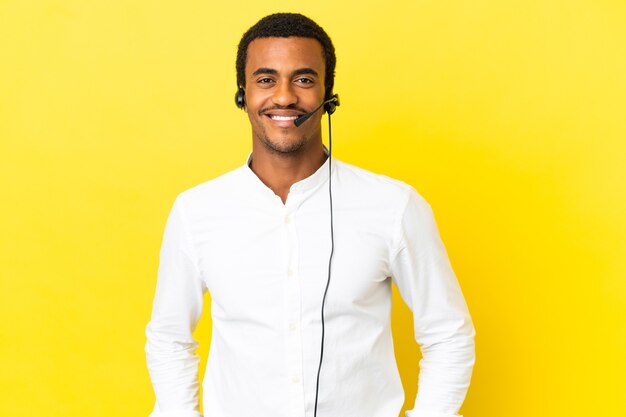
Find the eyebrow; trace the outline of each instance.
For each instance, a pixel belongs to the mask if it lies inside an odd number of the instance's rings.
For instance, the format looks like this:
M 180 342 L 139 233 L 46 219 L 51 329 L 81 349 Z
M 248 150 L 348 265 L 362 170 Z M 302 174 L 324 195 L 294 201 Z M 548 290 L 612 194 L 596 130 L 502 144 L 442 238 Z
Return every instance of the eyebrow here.
M 314 69 L 310 68 L 301 68 L 293 71 L 292 76 L 308 74 L 313 75 L 319 78 L 319 74 Z M 260 74 L 278 75 L 278 71 L 274 69 L 265 67 L 261 67 L 254 71 L 252 76 L 262 75 Z
M 274 69 L 264 67 L 260 67 L 262 68 L 259 68 L 253 72 L 252 76 L 256 76 L 262 74 L 266 74 L 277 75 L 278 73 L 278 71 Z
M 317 72 L 311 68 L 300 68 L 302 69 L 298 69 L 293 72 L 293 75 L 301 75 L 308 74 L 313 75 L 317 77 L 319 76 Z

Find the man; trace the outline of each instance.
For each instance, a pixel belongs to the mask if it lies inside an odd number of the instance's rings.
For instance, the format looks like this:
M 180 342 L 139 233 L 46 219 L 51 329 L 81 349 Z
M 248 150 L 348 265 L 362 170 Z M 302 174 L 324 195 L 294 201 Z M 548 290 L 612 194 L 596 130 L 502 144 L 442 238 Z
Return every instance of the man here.
M 245 33 L 239 45 L 237 58 L 238 104 L 247 113 L 252 129 L 252 152 L 244 166 L 184 192 L 176 199 L 165 230 L 152 317 L 147 329 L 147 361 L 157 400 L 153 417 L 200 417 L 197 344 L 191 335 L 202 312 L 203 293 L 208 290 L 211 294 L 212 338 L 204 383 L 204 409 L 207 417 L 397 417 L 405 399 L 394 356 L 390 322 L 392 279 L 414 314 L 414 334 L 423 351 L 417 399 L 408 417 L 455 417 L 467 392 L 474 360 L 474 330 L 467 308 L 439 236 L 430 206 L 408 185 L 331 159 L 322 143 L 321 122 L 323 111 L 316 111 L 298 127 L 293 121 L 326 103 L 326 112 L 339 103 L 332 97 L 335 62 L 334 48 L 327 34 L 314 22 L 299 14 L 276 14 L 265 17 Z

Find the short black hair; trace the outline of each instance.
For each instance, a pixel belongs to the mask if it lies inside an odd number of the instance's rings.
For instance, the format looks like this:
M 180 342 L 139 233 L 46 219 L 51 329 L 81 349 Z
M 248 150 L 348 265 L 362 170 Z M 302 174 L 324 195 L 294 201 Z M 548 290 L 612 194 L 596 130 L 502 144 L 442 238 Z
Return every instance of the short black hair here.
M 254 40 L 258 38 L 280 37 L 284 38 L 291 37 L 300 37 L 316 39 L 321 45 L 324 53 L 325 65 L 325 96 L 328 99 L 332 93 L 334 82 L 334 78 L 336 62 L 335 50 L 331 40 L 327 34 L 319 25 L 309 18 L 301 14 L 293 13 L 275 13 L 267 16 L 263 18 L 245 32 L 240 41 L 238 46 L 236 62 L 237 83 L 239 87 L 245 87 L 245 69 L 247 58 L 247 52 L 249 44 Z

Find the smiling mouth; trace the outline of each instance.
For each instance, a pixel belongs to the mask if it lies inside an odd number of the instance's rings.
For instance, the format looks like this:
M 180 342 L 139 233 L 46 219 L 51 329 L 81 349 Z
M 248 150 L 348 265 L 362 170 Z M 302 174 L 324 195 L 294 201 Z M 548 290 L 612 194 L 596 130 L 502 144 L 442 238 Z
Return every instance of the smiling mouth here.
M 280 121 L 292 121 L 296 119 L 298 117 L 296 116 L 290 116 L 272 115 L 266 115 L 273 120 Z

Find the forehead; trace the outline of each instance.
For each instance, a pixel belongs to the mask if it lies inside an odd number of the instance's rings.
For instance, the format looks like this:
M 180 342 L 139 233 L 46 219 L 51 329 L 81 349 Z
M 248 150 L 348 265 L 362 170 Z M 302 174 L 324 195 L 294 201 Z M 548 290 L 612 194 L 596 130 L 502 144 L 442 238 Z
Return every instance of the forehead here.
M 302 68 L 311 68 L 317 71 L 323 77 L 325 67 L 324 56 L 322 45 L 317 40 L 312 38 L 294 37 L 283 38 L 279 37 L 271 37 L 269 38 L 258 38 L 252 41 L 248 46 L 245 72 L 247 76 L 251 74 L 258 68 L 271 68 L 280 72 L 282 71 L 289 72 L 295 69 Z

